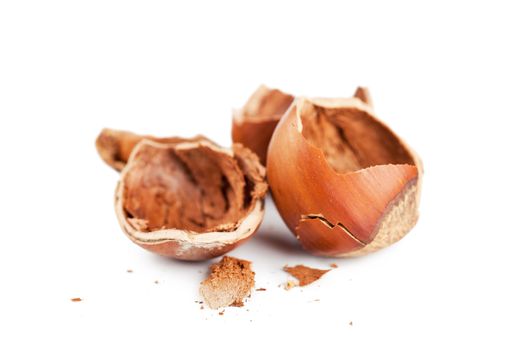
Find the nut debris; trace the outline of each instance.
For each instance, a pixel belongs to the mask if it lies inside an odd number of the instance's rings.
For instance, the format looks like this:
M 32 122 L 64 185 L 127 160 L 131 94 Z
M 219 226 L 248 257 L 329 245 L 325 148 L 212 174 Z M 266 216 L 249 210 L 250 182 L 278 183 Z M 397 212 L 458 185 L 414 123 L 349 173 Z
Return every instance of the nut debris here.
M 286 282 L 282 285 L 285 290 L 289 290 L 297 286 L 298 284 L 294 281 L 288 281 Z
M 357 87 L 356 92 L 355 90 L 354 97 L 355 97 L 359 99 L 363 102 L 369 107 L 373 108 L 373 104 L 371 96 L 368 88 L 366 87 Z
M 212 309 L 217 309 L 221 307 L 234 306 L 240 307 L 244 305 L 242 300 L 250 295 L 255 283 L 254 278 L 255 274 L 251 269 L 251 262 L 227 256 L 224 256 L 220 262 L 210 266 L 210 276 L 200 284 L 200 292 L 207 305 Z
M 298 265 L 293 267 L 285 266 L 284 271 L 290 274 L 294 277 L 299 281 L 299 286 L 305 286 L 310 284 L 314 282 L 320 278 L 326 273 L 330 271 L 330 269 L 326 270 L 317 269 L 308 267 L 303 265 Z
M 82 300 L 82 298 L 77 297 L 75 298 L 74 298 L 69 299 L 73 302 L 81 302 Z

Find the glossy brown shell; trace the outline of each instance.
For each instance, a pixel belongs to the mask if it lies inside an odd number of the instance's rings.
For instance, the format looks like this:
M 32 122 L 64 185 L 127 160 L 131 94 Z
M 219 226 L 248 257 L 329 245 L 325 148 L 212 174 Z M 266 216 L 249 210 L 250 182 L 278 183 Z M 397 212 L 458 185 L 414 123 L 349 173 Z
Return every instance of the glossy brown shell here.
M 266 164 L 267 150 L 272 135 L 280 119 L 268 119 L 255 121 L 247 120 L 242 122 L 238 119 L 234 117 L 232 129 L 232 138 L 233 142 L 242 143 L 256 153 L 260 158 L 262 164 Z
M 347 256 L 362 255 L 387 246 L 402 238 L 415 225 L 418 215 L 418 207 L 420 192 L 421 163 L 417 156 L 387 127 L 374 116 L 372 108 L 357 98 L 347 99 L 308 99 L 300 98 L 295 101 L 278 125 L 272 137 L 268 152 L 267 174 L 272 196 L 279 212 L 288 227 L 298 239 L 304 248 L 314 254 L 325 256 Z M 321 149 L 310 143 L 302 134 L 303 125 L 300 117 L 301 109 L 305 103 L 310 103 L 328 108 L 354 108 L 363 112 L 367 118 L 398 140 L 410 154 L 414 164 L 385 164 L 368 167 L 354 172 L 338 173 L 328 163 Z
M 269 143 L 274 130 L 283 114 L 284 114 L 293 101 L 294 97 L 277 89 L 271 89 L 262 85 L 253 94 L 242 109 L 234 111 L 232 126 L 232 142 L 241 143 L 257 154 L 262 164 L 266 164 L 266 156 Z

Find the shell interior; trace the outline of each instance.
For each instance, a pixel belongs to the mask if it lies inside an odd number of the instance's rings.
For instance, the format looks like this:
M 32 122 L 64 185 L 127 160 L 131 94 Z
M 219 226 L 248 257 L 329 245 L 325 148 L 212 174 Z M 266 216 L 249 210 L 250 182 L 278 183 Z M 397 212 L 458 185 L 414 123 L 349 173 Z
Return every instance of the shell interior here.
M 353 172 L 376 165 L 397 164 L 404 164 L 415 165 L 413 157 L 397 136 L 383 124 L 378 121 L 372 116 L 367 107 L 354 98 L 352 108 L 346 106 L 337 108 L 323 105 L 306 100 L 301 106 L 301 112 L 302 134 L 308 142 L 321 150 L 332 169 L 339 173 Z
M 119 192 L 122 213 L 127 223 L 135 230 L 147 234 L 175 229 L 196 234 L 212 232 L 228 232 L 235 231 L 252 211 L 259 206 L 258 199 L 262 198 L 266 189 L 264 181 L 264 168 L 258 164 L 257 159 L 251 152 L 238 145 L 234 145 L 234 152 L 222 149 L 213 144 L 204 141 L 183 143 L 175 145 L 166 145 L 144 140 L 136 147 L 127 166 L 122 174 Z

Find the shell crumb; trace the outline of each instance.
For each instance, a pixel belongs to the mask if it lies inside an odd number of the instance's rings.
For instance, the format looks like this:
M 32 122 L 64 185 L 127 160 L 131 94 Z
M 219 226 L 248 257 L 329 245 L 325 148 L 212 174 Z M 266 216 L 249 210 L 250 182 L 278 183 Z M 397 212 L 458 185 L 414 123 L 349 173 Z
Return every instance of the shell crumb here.
M 202 282 L 200 288 L 200 292 L 207 305 L 212 309 L 216 309 L 229 306 L 242 307 L 244 304 L 244 299 L 249 296 L 255 284 L 254 278 L 255 274 L 251 268 L 251 262 L 227 256 L 224 256 L 220 262 L 210 266 L 210 276 Z
M 299 281 L 299 286 L 305 286 L 310 284 L 321 278 L 324 274 L 330 271 L 330 269 L 324 270 L 312 268 L 302 265 L 297 265 L 293 267 L 286 266 L 283 268 L 285 272 L 289 273 Z M 290 288 L 285 288 L 288 289 Z

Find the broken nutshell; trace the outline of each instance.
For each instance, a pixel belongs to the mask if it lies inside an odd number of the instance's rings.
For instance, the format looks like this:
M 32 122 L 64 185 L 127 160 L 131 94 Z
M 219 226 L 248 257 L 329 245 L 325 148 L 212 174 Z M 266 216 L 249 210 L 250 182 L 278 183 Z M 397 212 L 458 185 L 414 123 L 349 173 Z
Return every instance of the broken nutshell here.
M 366 104 L 368 107 L 373 108 L 373 102 L 368 88 L 366 87 L 357 87 L 353 97 L 357 98 Z
M 255 233 L 261 222 L 264 212 L 264 197 L 267 190 L 265 179 L 265 170 L 254 153 L 239 144 L 234 144 L 231 150 L 222 148 L 204 138 L 196 140 L 174 143 L 164 143 L 143 139 L 133 149 L 126 165 L 121 172 L 115 198 L 115 208 L 119 222 L 125 234 L 135 243 L 148 250 L 166 256 L 184 260 L 204 260 L 224 254 L 243 242 Z
M 212 309 L 216 309 L 228 306 L 235 306 L 239 307 L 243 306 L 244 299 L 250 295 L 255 283 L 254 279 L 255 275 L 251 268 L 251 261 L 243 260 L 228 256 L 224 256 L 219 263 L 214 264 L 210 266 L 210 276 L 202 282 L 200 288 L 200 293 L 208 306 Z
M 304 265 L 297 265 L 293 267 L 285 266 L 284 271 L 290 274 L 294 277 L 299 281 L 299 286 L 305 286 L 310 284 L 321 278 L 324 274 L 330 271 L 330 269 L 325 270 L 312 268 L 308 267 Z
M 357 91 L 358 98 L 333 99 L 319 98 L 315 99 L 297 98 L 280 122 L 272 137 L 268 152 L 267 173 L 273 199 L 284 221 L 306 250 L 316 255 L 338 257 L 363 255 L 385 247 L 399 240 L 408 233 L 417 221 L 420 196 L 422 168 L 420 159 L 394 132 L 374 116 L 373 108 L 366 103 L 370 101 L 368 92 Z
M 232 137 L 233 142 L 241 143 L 256 153 L 259 157 L 261 162 L 265 165 L 266 161 L 267 148 L 273 132 L 280 119 L 294 100 L 294 97 L 277 89 L 270 89 L 262 84 L 253 94 L 242 108 L 233 112 Z
M 171 144 L 175 144 L 185 142 L 193 142 L 203 140 L 213 143 L 212 141 L 203 136 L 199 135 L 191 138 L 173 137 L 166 137 L 162 138 L 148 135 L 139 135 L 131 132 L 105 128 L 99 134 L 95 142 L 97 150 L 100 156 L 106 163 L 117 171 L 121 171 L 126 164 L 134 147 L 143 139 L 154 141 L 158 143 Z
M 251 96 L 242 109 L 234 111 L 233 115 L 232 132 L 232 138 L 233 142 L 241 143 L 256 153 L 264 166 L 266 162 L 268 146 L 275 128 L 294 100 L 294 96 L 277 89 L 272 89 L 265 86 L 261 85 Z M 368 89 L 364 87 L 358 87 L 354 93 L 354 97 L 359 99 L 370 107 L 372 107 L 372 101 Z

